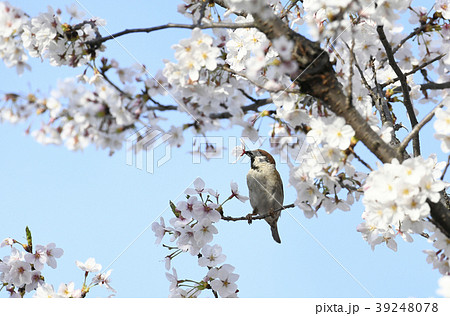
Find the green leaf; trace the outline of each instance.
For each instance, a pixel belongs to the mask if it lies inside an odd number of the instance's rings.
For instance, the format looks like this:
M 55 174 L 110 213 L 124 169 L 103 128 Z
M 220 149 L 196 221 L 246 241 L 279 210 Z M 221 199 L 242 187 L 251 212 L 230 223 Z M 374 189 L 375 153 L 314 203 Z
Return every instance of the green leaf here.
M 26 226 L 26 237 L 28 245 L 29 251 L 30 252 L 32 252 L 32 237 L 31 232 L 28 226 Z
M 180 213 L 176 208 L 175 204 L 171 201 L 169 201 L 170 206 L 173 213 L 176 217 L 179 217 L 180 215 Z

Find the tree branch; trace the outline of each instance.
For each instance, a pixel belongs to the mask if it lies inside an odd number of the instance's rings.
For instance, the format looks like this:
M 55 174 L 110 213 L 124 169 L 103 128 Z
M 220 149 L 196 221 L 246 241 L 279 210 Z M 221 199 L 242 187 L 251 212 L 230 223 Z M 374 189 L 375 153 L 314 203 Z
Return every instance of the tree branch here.
M 425 62 L 422 64 L 418 66 L 417 66 L 410 71 L 404 74 L 407 77 L 417 72 L 418 71 L 423 69 L 429 65 L 443 58 L 446 54 L 441 54 L 430 60 Z M 399 80 L 398 76 L 397 78 L 394 78 L 382 84 L 381 85 L 382 88 L 386 88 L 385 87 L 398 81 L 400 81 Z
M 428 200 L 426 201 L 430 206 L 430 213 L 432 220 L 433 224 L 444 234 L 450 239 L 450 213 L 449 208 L 448 197 L 444 190 L 441 194 L 440 202 L 435 203 Z
M 249 78 L 244 74 L 236 71 L 232 69 L 227 65 L 225 65 L 221 67 L 223 70 L 228 72 L 236 76 L 242 77 L 243 78 L 247 80 L 252 84 L 255 86 L 268 92 L 274 93 L 278 93 L 280 92 L 297 94 L 301 91 L 299 90 L 290 89 L 286 88 L 274 89 L 270 89 L 261 85 L 253 80 Z
M 254 102 L 250 104 L 241 107 L 241 110 L 246 113 L 253 111 L 257 112 L 259 107 L 269 104 L 273 102 L 272 98 L 266 98 L 264 99 L 254 99 Z M 166 111 L 177 110 L 179 106 L 173 105 L 165 105 L 160 103 L 153 99 L 154 98 L 149 97 L 149 100 L 155 104 L 155 106 L 147 106 L 146 109 L 150 111 Z M 223 112 L 221 113 L 213 113 L 209 115 L 209 118 L 214 119 L 226 119 L 232 117 L 232 114 L 229 112 Z
M 424 24 L 419 27 L 415 28 L 411 33 L 404 38 L 394 47 L 392 51 L 394 55 L 409 39 L 410 39 L 415 36 L 420 34 L 421 33 L 426 30 L 427 26 L 427 24 Z M 388 59 L 388 57 L 386 57 L 382 59 L 380 63 L 383 65 Z
M 387 39 L 384 31 L 383 26 L 377 26 L 377 31 L 381 42 L 385 49 L 388 58 L 389 64 L 392 68 L 396 74 L 400 81 L 403 94 L 404 103 L 413 129 L 418 123 L 414 110 L 410 96 L 409 91 L 409 87 L 406 81 L 406 77 L 400 68 L 395 60 L 394 54 L 390 45 Z M 420 155 L 420 150 L 419 129 L 413 136 L 413 148 L 414 156 L 416 157 Z
M 295 207 L 295 205 L 293 204 L 288 204 L 270 213 L 263 215 L 256 215 L 250 214 L 246 216 L 238 217 L 234 217 L 226 216 L 222 215 L 222 220 L 229 221 L 247 221 L 250 223 L 254 220 L 259 220 L 264 219 L 273 215 L 286 209 Z
M 196 24 L 197 27 L 200 27 L 201 25 L 202 19 L 203 19 L 205 15 L 206 7 L 208 4 L 208 2 L 207 1 L 203 1 L 202 5 L 201 3 L 200 11 L 200 15 L 198 20 Z
M 296 6 L 299 1 L 300 3 L 300 0 L 291 0 L 290 4 L 288 5 L 286 9 L 282 10 L 284 11 L 280 17 L 280 19 L 284 19 L 293 7 Z
M 246 113 L 250 111 L 257 111 L 259 107 L 273 102 L 271 98 L 267 98 L 265 99 L 255 100 L 255 102 L 251 104 L 244 106 L 240 107 L 245 114 Z M 232 117 L 232 114 L 229 112 L 225 112 L 221 113 L 214 113 L 209 116 L 212 119 L 226 119 Z
M 178 110 L 178 106 L 174 105 L 164 105 L 159 102 L 155 100 L 151 97 L 149 97 L 149 100 L 156 106 L 147 106 L 146 109 L 151 111 L 152 110 L 164 111 L 173 110 Z
M 434 116 L 436 111 L 444 105 L 443 103 L 438 104 L 433 110 L 424 117 L 421 122 L 416 125 L 415 126 L 410 133 L 406 136 L 397 149 L 400 152 L 398 153 L 403 152 L 403 151 L 411 140 L 412 139 L 417 136 L 422 127 L 431 120 Z
M 440 180 L 443 180 L 450 164 L 450 156 L 449 154 L 446 165 L 442 173 Z
M 438 83 L 433 82 L 429 82 L 429 83 L 422 84 L 420 89 L 423 91 L 426 90 L 437 90 L 446 89 L 450 89 L 450 82 Z
M 160 30 L 172 28 L 191 29 L 199 28 L 202 29 L 225 28 L 231 29 L 246 28 L 250 28 L 255 27 L 254 23 L 215 23 L 199 25 L 193 24 L 183 24 L 169 23 L 167 24 L 153 27 L 145 28 L 126 29 L 122 31 L 104 37 L 100 37 L 86 42 L 85 45 L 95 46 L 99 45 L 109 40 L 114 39 L 127 34 L 138 33 L 148 33 Z

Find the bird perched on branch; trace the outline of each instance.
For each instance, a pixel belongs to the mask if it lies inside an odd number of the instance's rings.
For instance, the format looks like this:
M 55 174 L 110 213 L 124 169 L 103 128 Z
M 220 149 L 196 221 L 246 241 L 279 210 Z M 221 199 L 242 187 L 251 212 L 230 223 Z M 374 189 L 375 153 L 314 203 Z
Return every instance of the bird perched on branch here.
M 272 213 L 276 210 L 280 209 L 283 205 L 284 196 L 283 185 L 280 175 L 276 169 L 274 158 L 267 152 L 261 149 L 247 151 L 243 152 L 251 158 L 251 168 L 247 175 L 247 183 L 249 190 L 249 196 L 251 205 L 253 209 L 253 214 L 265 215 L 272 214 L 264 219 L 270 225 L 273 238 L 276 242 L 281 243 L 281 241 L 278 233 L 277 222 L 281 212 Z

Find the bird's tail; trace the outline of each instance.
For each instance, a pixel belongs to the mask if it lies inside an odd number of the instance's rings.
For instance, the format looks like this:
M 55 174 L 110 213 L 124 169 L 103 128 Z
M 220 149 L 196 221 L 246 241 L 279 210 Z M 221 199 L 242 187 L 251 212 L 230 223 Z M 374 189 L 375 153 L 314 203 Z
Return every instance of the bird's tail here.
M 272 236 L 274 240 L 278 243 L 281 243 L 281 241 L 278 231 L 277 224 L 275 223 L 271 225 Z

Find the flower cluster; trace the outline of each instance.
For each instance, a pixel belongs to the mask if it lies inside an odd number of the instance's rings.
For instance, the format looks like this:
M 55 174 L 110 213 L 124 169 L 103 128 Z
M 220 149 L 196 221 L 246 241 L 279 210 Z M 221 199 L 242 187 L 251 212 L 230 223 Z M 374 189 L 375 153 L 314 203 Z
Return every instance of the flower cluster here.
M 358 200 L 361 194 L 358 190 L 366 176 L 366 173 L 358 172 L 352 164 L 354 157 L 351 150 L 355 146 L 354 131 L 342 118 L 331 115 L 326 116 L 318 114 L 322 111 L 317 103 L 310 105 L 309 112 L 302 103 L 307 103 L 309 99 L 287 94 L 278 94 L 274 100 L 278 115 L 285 123 L 274 126 L 272 133 L 272 144 L 275 154 L 285 155 L 290 169 L 289 183 L 297 190 L 297 199 L 295 203 L 304 213 L 307 218 L 315 216 L 319 208 L 323 207 L 328 214 L 337 209 L 348 211 L 355 200 Z M 293 133 L 293 129 L 301 126 L 307 126 L 304 137 L 300 138 Z
M 226 2 L 228 3 L 231 10 L 234 10 L 247 12 L 251 13 L 260 11 L 267 3 L 267 1 L 251 0 L 227 0 Z
M 21 10 L 12 6 L 7 2 L 0 2 L 0 55 L 7 67 L 16 67 L 18 74 L 22 74 L 25 69 L 31 70 L 31 68 L 26 62 L 28 58 L 25 52 L 26 50 L 31 57 L 49 59 L 51 65 L 56 66 L 67 65 L 73 67 L 84 65 L 92 59 L 96 57 L 97 53 L 105 48 L 103 45 L 94 46 L 85 44 L 99 35 L 98 27 L 104 25 L 104 21 L 100 19 L 94 19 L 73 25 L 61 22 L 61 10 L 56 12 L 49 6 L 48 12 L 39 14 L 37 17 L 30 18 Z M 82 14 L 73 7 L 68 9 L 69 14 L 73 17 L 80 18 Z
M 89 40 L 94 40 L 98 33 L 97 27 L 103 25 L 104 21 L 98 19 L 85 22 L 73 26 L 62 22 L 60 17 L 50 6 L 47 12 L 31 19 L 27 24 L 23 25 L 22 41 L 24 46 L 32 57 L 46 58 L 50 60 L 51 65 L 56 66 L 67 65 L 73 67 L 77 67 L 86 64 L 91 58 L 95 58 L 96 53 L 89 48 L 86 44 Z M 103 46 L 98 49 L 103 49 Z
M 91 283 L 87 286 L 86 281 L 89 272 L 97 272 L 101 270 L 101 265 L 95 263 L 93 258 L 88 259 L 85 264 L 77 261 L 77 265 L 81 270 L 85 271 L 84 283 L 82 289 L 76 289 L 73 281 L 67 284 L 62 283 L 56 293 L 51 284 L 46 283 L 42 272 L 46 264 L 56 270 L 57 266 L 56 259 L 61 257 L 64 253 L 63 249 L 56 247 L 55 243 L 50 243 L 45 246 L 41 245 L 36 245 L 33 250 L 31 234 L 28 228 L 26 229 L 28 244 L 23 244 L 16 240 L 11 238 L 6 238 L 1 242 L 0 247 L 10 247 L 11 251 L 10 255 L 3 258 L 0 262 L 0 291 L 5 288 L 11 298 L 18 298 L 23 297 L 28 293 L 35 291 L 33 297 L 48 298 L 52 297 L 57 298 L 78 298 L 85 297 L 91 288 L 98 285 L 104 286 L 109 290 L 116 291 L 109 285 L 110 281 L 109 277 L 111 270 L 105 273 L 100 273 L 94 276 Z M 24 251 L 17 249 L 14 245 L 20 245 Z
M 338 149 L 328 146 L 319 147 L 310 140 L 310 145 L 307 138 L 300 146 L 296 146 L 292 156 L 294 157 L 293 162 L 297 162 L 301 165 L 291 165 L 289 183 L 297 190 L 297 198 L 295 203 L 304 213 L 305 217 L 310 218 L 317 215 L 317 211 L 322 207 L 330 215 L 334 210 L 339 209 L 343 211 L 349 211 L 355 200 L 359 200 L 362 193 L 358 190 L 367 174 L 361 172 L 357 172 L 352 165 L 353 155 L 347 155 Z
M 436 118 L 434 125 L 435 131 L 435 138 L 441 141 L 441 147 L 442 151 L 446 153 L 450 152 L 450 97 L 447 97 L 444 101 L 445 107 L 437 109 L 435 114 Z
M 435 6 L 435 10 L 440 13 L 442 14 L 443 18 L 448 19 L 450 19 L 450 1 L 448 0 L 436 0 Z
M 16 67 L 17 73 L 22 74 L 25 69 L 31 70 L 30 66 L 26 63 L 28 57 L 25 53 L 23 45 L 20 36 L 23 31 L 23 25 L 28 22 L 28 19 L 24 12 L 20 9 L 12 6 L 7 2 L 0 2 L 0 57 L 4 62 L 7 67 Z
M 365 208 L 362 218 L 366 221 L 357 228 L 363 234 L 363 238 L 374 248 L 378 244 L 385 242 L 389 248 L 396 250 L 397 246 L 394 239 L 398 234 L 407 241 L 412 241 L 410 234 L 415 233 L 421 234 L 426 229 L 430 229 L 428 224 L 423 220 L 429 216 L 430 210 L 427 200 L 437 203 L 440 198 L 440 193 L 447 185 L 439 179 L 444 164 L 437 163 L 435 158 L 423 159 L 421 156 L 405 160 L 401 165 L 396 159 L 382 166 L 377 170 L 370 173 L 364 186 L 364 196 L 363 201 Z
M 34 297 L 37 298 L 85 298 L 90 289 L 98 285 L 103 286 L 114 293 L 116 292 L 110 285 L 110 280 L 111 281 L 109 277 L 112 271 L 112 269 L 105 273 L 99 273 L 94 276 L 89 284 L 86 283 L 88 274 L 98 272 L 101 270 L 101 265 L 96 263 L 94 258 L 89 258 L 85 263 L 79 262 L 81 261 L 76 261 L 76 265 L 83 271 L 85 271 L 84 283 L 81 289 L 76 289 L 73 281 L 67 284 L 63 283 L 59 285 L 58 291 L 55 291 L 53 285 L 46 283 L 39 284 L 36 290 Z
M 375 2 L 368 0 L 355 1 L 347 0 L 328 1 L 326 0 L 304 0 L 303 5 L 305 13 L 304 19 L 311 28 L 311 32 L 316 37 L 334 37 L 341 32 L 350 27 L 351 23 L 350 19 L 343 18 L 342 12 L 345 11 L 351 14 L 358 14 L 368 20 L 372 21 L 377 24 L 382 25 L 388 28 L 395 28 L 395 22 L 401 17 L 397 13 L 405 11 L 412 1 L 408 0 L 383 0 Z
M 438 294 L 447 298 L 450 298 L 450 275 L 446 275 L 448 276 L 443 276 L 439 281 L 439 285 L 440 287 L 437 292 Z
M 6 238 L 1 244 L 2 247 L 7 246 L 11 246 L 11 253 L 9 256 L 5 256 L 0 262 L 0 281 L 5 286 L 11 297 L 23 297 L 25 294 L 35 290 L 40 285 L 44 283 L 41 273 L 46 264 L 54 269 L 57 267 L 56 258 L 63 256 L 63 250 L 60 248 L 56 248 L 55 244 L 51 243 L 46 246 L 36 245 L 34 252 L 28 251 L 20 251 L 12 245 L 18 242 L 10 238 Z
M 345 123 L 344 119 L 340 117 L 332 118 L 327 118 L 319 117 L 311 120 L 310 126 L 311 128 L 307 135 L 308 139 L 317 143 L 324 143 L 332 148 L 336 148 L 342 150 L 346 149 L 350 146 L 351 140 L 355 133 L 351 127 Z
M 261 68 L 266 65 L 270 57 L 274 57 L 274 53 L 272 50 L 268 57 L 267 57 L 262 54 L 264 50 L 268 49 L 270 42 L 265 35 L 265 34 L 259 31 L 255 28 L 240 28 L 228 31 L 229 39 L 226 43 L 227 54 L 226 61 L 230 68 L 236 71 L 241 71 L 247 68 L 247 63 L 254 66 L 254 60 L 248 60 L 252 56 L 259 56 L 259 65 L 262 62 Z M 236 18 L 235 23 L 248 23 L 254 21 L 250 15 L 245 18 L 241 17 Z
M 202 32 L 200 29 L 196 28 L 192 32 L 191 38 L 182 40 L 177 44 L 172 47 L 175 51 L 175 56 L 178 61 L 178 65 L 170 62 L 166 64 L 166 68 L 164 74 L 168 79 L 170 83 L 175 83 L 182 86 L 191 81 L 198 81 L 200 75 L 200 71 L 204 68 L 210 71 L 216 70 L 217 64 L 217 59 L 220 54 L 220 49 L 214 46 L 212 37 Z
M 198 29 L 193 29 L 191 38 L 181 40 L 179 44 L 173 46 L 177 63 L 166 61 L 165 67 L 162 73 L 166 80 L 165 88 L 178 103 L 178 110 L 186 113 L 197 122 L 195 133 L 200 134 L 209 130 L 217 130 L 220 125 L 212 118 L 227 110 L 232 115 L 237 124 L 246 125 L 242 120 L 243 114 L 241 107 L 245 101 L 245 97 L 240 91 L 248 91 L 248 83 L 244 80 L 236 79 L 226 72 L 219 70 L 219 65 L 224 62 L 219 57 L 223 52 L 218 46 L 221 42 L 215 42 L 212 37 Z
M 433 268 L 438 270 L 442 275 L 450 275 L 450 239 L 446 236 L 438 229 L 433 225 L 429 223 L 429 230 L 433 233 L 429 236 L 428 241 L 438 250 L 432 250 L 430 249 L 422 251 L 427 255 L 426 261 L 430 264 L 432 264 Z
M 143 105 L 138 102 L 132 102 L 108 84 L 99 76 L 96 80 L 98 84 L 90 87 L 76 82 L 75 78 L 69 78 L 58 83 L 58 87 L 52 91 L 50 98 L 39 98 L 31 94 L 24 98 L 17 96 L 10 99 L 12 107 L 0 109 L 0 119 L 8 120 L 13 123 L 25 120 L 35 114 L 42 115 L 46 113 L 50 119 L 44 123 L 30 134 L 41 144 L 65 144 L 69 150 L 81 150 L 92 143 L 101 149 L 109 148 L 111 152 L 120 149 L 125 139 L 128 129 L 133 127 L 139 116 Z
M 176 268 L 172 268 L 172 273 L 165 273 L 170 283 L 170 297 L 198 297 L 204 289 L 210 289 L 221 297 L 237 297 L 237 287 L 236 282 L 239 276 L 233 272 L 235 267 L 225 263 L 226 257 L 222 252 L 222 247 L 217 244 L 212 245 L 213 240 L 218 231 L 215 225 L 221 218 L 222 207 L 224 203 L 231 199 L 236 198 L 244 203 L 248 198 L 239 194 L 236 182 L 231 184 L 231 195 L 219 205 L 219 195 L 216 191 L 206 188 L 203 179 L 197 178 L 194 182 L 194 188 L 186 189 L 187 200 L 178 202 L 176 206 L 171 203 L 171 207 L 175 217 L 170 219 L 171 226 L 167 226 L 163 218 L 159 219 L 161 223 L 153 222 L 152 227 L 156 237 L 156 243 L 160 243 L 166 234 L 172 237 L 170 241 L 176 243 L 173 247 L 165 246 L 171 249 L 177 249 L 166 257 L 166 270 L 170 269 L 172 260 L 183 252 L 187 252 L 194 256 L 198 257 L 198 265 L 210 269 L 202 281 L 182 280 L 178 279 Z

